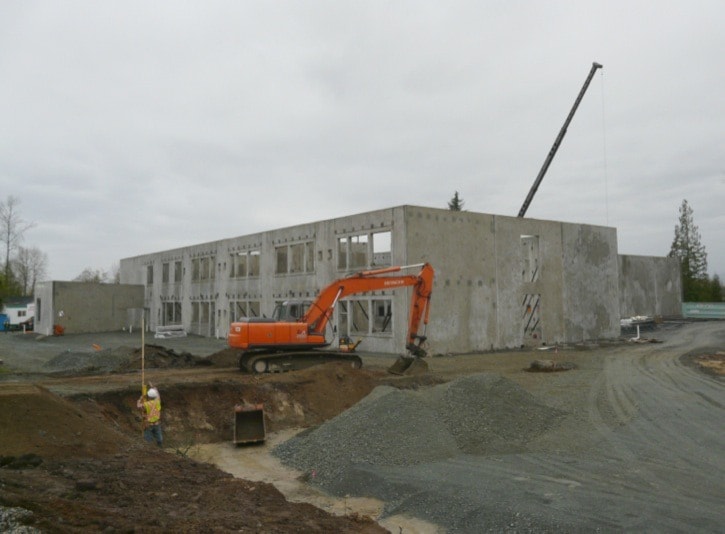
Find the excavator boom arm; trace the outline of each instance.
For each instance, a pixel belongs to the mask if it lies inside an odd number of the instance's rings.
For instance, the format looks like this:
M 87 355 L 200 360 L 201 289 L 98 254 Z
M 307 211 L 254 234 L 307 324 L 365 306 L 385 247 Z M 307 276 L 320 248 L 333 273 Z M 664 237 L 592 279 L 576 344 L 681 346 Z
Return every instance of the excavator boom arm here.
M 421 322 L 427 324 L 429 316 L 429 302 L 431 297 L 434 274 L 434 269 L 426 263 L 409 266 L 397 266 L 374 270 L 360 272 L 334 282 L 322 290 L 301 321 L 308 324 L 311 332 L 322 333 L 332 316 L 335 306 L 339 300 L 350 295 L 379 290 L 392 290 L 403 287 L 413 287 L 406 342 L 406 348 L 412 351 L 416 340 L 423 338 L 418 333 Z M 417 275 L 389 275 L 413 267 L 422 267 Z

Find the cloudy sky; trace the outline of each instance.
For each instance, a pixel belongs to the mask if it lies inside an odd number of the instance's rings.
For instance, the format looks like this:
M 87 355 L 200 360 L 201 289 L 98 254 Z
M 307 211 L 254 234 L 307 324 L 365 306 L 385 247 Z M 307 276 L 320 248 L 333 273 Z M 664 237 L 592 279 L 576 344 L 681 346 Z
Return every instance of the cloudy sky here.
M 683 199 L 688 199 L 708 255 L 710 274 L 725 275 L 725 4 L 720 0 L 666 1 L 321 1 L 128 1 L 120 2 L 3 0 L 0 4 L 0 198 L 18 197 L 22 218 L 35 223 L 23 242 L 48 253 L 50 279 L 72 279 L 87 267 L 109 271 L 121 258 L 403 204 L 445 208 L 457 189 L 470 211 L 516 216 L 594 61 L 601 64 L 526 217 L 617 227 L 620 254 L 667 255 Z

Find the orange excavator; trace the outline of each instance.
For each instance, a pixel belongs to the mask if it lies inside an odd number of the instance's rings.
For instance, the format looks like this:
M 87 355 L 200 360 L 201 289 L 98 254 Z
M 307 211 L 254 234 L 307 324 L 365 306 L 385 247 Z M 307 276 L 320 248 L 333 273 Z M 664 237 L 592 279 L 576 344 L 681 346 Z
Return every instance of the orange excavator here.
M 271 318 L 246 318 L 231 324 L 227 344 L 232 348 L 241 349 L 239 364 L 241 370 L 253 373 L 260 373 L 302 369 L 320 363 L 335 361 L 348 362 L 354 369 L 362 366 L 362 359 L 353 352 L 356 345 L 345 339 L 337 350 L 330 350 L 325 335 L 326 327 L 339 300 L 350 295 L 380 290 L 392 290 L 403 287 L 413 287 L 406 342 L 407 355 L 398 359 L 389 370 L 396 374 L 408 374 L 409 370 L 428 367 L 421 359 L 427 354 L 421 345 L 427 336 L 419 334 L 419 325 L 428 323 L 430 301 L 435 270 L 427 263 L 409 266 L 396 266 L 360 272 L 335 281 L 323 289 L 314 301 L 293 300 L 277 305 Z M 393 274 L 403 270 L 420 267 L 418 275 Z

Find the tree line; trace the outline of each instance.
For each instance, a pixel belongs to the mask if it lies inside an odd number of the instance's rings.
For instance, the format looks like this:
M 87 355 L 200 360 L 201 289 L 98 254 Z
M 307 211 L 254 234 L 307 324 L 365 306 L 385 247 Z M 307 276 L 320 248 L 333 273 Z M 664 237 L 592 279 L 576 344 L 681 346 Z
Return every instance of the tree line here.
M 679 210 L 679 220 L 675 228 L 675 236 L 668 257 L 678 258 L 681 268 L 682 285 L 684 302 L 723 302 L 723 288 L 719 276 L 715 273 L 711 279 L 707 272 L 707 253 L 705 247 L 701 242 L 701 238 L 698 227 L 694 223 L 693 210 L 685 198 Z M 464 201 L 456 190 L 448 205 L 448 209 L 452 211 L 463 211 Z
M 0 202 L 0 241 L 4 247 L 4 263 L 0 278 L 0 298 L 23 296 L 33 296 L 36 284 L 47 276 L 48 261 L 47 254 L 35 246 L 26 247 L 22 246 L 25 234 L 30 229 L 34 227 L 36 223 L 25 221 L 21 216 L 19 209 L 20 200 L 11 195 L 5 200 Z

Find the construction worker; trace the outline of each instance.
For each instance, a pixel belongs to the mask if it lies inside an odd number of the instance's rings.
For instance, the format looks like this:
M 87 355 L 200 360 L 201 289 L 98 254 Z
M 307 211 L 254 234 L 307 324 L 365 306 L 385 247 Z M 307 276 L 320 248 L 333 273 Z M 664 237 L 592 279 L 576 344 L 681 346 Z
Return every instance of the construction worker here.
M 143 410 L 144 420 L 144 439 L 148 442 L 155 441 L 159 448 L 162 446 L 163 437 L 160 423 L 161 413 L 161 404 L 160 395 L 157 389 L 149 382 L 149 388 L 146 393 L 139 398 L 137 402 L 137 407 Z

